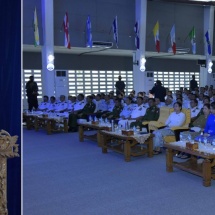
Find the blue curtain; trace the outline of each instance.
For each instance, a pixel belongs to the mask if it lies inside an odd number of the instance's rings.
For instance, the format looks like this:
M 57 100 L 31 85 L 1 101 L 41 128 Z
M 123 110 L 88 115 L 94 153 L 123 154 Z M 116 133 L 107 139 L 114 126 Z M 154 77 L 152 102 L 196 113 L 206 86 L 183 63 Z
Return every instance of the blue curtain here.
M 1 1 L 0 8 L 1 15 L 0 22 L 0 30 L 1 28 L 0 37 L 0 128 L 9 132 L 11 136 L 18 135 L 18 139 L 17 143 L 21 146 L 21 1 L 17 0 L 5 0 Z M 21 158 L 22 157 L 16 158 L 8 159 L 8 174 L 7 189 L 8 209 L 9 215 L 17 215 L 21 214 Z M 21 157 L 21 155 L 21 147 L 19 147 L 19 153 Z

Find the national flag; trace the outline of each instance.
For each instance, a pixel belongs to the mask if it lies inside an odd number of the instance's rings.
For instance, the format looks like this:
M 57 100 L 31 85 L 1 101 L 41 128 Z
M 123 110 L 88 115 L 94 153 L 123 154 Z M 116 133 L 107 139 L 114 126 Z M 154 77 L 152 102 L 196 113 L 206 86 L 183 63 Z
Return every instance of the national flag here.
M 112 26 L 114 39 L 116 44 L 117 49 L 118 47 L 118 27 L 117 20 L 117 16 L 116 16 L 113 22 Z
M 208 30 L 205 35 L 207 46 L 208 54 L 211 55 L 211 46 L 209 36 Z
M 196 39 L 195 28 L 193 27 L 189 34 L 189 37 L 191 41 L 192 47 L 192 53 L 195 54 L 196 54 Z
M 34 12 L 34 37 L 35 39 L 34 43 L 35 47 L 40 45 L 39 38 L 38 22 L 37 17 L 36 6 Z
M 153 29 L 153 31 L 155 41 L 156 49 L 159 54 L 160 50 L 160 46 L 159 33 L 159 23 L 158 20 Z
M 134 27 L 135 35 L 135 43 L 136 49 L 139 49 L 139 24 L 140 23 L 136 22 Z
M 86 25 L 87 27 L 87 47 L 93 48 L 92 47 L 92 34 L 91 23 L 90 16 L 88 16 Z
M 170 32 L 171 42 L 172 50 L 175 55 L 176 53 L 176 48 L 175 35 L 175 26 L 174 24 Z
M 69 26 L 68 13 L 66 12 L 64 17 L 63 28 L 64 26 L 65 38 L 65 47 L 69 49 L 71 48 L 70 42 L 69 31 Z

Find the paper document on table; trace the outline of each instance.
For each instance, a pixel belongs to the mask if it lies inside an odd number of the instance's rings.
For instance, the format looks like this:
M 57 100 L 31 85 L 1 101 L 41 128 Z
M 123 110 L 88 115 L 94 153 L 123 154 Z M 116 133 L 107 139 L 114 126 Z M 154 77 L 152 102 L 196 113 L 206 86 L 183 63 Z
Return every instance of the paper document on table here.
M 198 132 L 202 129 L 199 127 L 193 127 L 189 130 L 192 130 L 196 132 Z

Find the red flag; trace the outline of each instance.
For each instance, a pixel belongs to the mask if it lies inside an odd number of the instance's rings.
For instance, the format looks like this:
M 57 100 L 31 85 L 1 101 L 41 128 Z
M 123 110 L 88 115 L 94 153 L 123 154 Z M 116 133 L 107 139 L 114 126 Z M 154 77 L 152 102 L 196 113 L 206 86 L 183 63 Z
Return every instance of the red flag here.
M 171 40 L 172 50 L 175 55 L 176 53 L 176 48 L 175 35 L 175 25 L 173 25 L 173 26 L 170 33 Z
M 64 17 L 64 21 L 63 24 L 65 35 L 65 48 L 66 46 L 69 50 L 71 47 L 70 43 L 69 30 L 69 23 L 68 18 L 68 14 L 67 11 Z

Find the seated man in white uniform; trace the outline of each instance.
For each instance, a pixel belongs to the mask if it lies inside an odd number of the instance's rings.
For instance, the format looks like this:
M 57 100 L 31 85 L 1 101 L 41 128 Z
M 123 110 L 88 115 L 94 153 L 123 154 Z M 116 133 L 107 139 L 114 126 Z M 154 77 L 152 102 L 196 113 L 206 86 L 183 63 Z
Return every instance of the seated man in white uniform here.
M 69 96 L 68 99 L 68 108 L 67 106 L 68 112 L 70 112 L 74 110 L 74 105 L 75 105 L 77 101 L 76 100 L 76 96 Z
M 43 98 L 43 102 L 41 102 L 38 108 L 39 111 L 46 111 L 48 108 L 50 103 L 48 101 L 49 99 L 47 95 L 44 95 Z
M 56 108 L 57 105 L 56 100 L 54 96 L 51 96 L 50 98 L 50 102 L 48 107 L 47 112 L 54 112 Z
M 128 125 L 130 129 L 130 124 L 135 121 L 140 119 L 145 115 L 146 111 L 146 109 L 148 108 L 144 107 L 143 102 L 143 97 L 137 97 L 137 105 L 132 111 L 130 117 L 129 117 L 126 119 L 120 120 L 118 124 L 118 125 L 122 127 L 121 128 L 125 129 L 128 122 Z
M 194 119 L 195 120 L 196 117 L 200 111 L 200 108 L 198 108 L 198 101 L 195 99 L 191 99 L 190 104 L 191 109 L 190 107 L 191 117 L 191 123 Z
M 165 105 L 163 106 L 168 107 L 172 108 L 173 106 L 173 98 L 171 96 L 167 96 L 166 100 L 165 101 Z
M 84 95 L 83 94 L 79 94 L 78 97 L 78 101 L 77 101 L 75 105 L 74 103 L 74 110 L 71 112 L 77 113 L 78 111 L 83 109 L 86 103 L 84 97 Z
M 107 105 L 105 101 L 106 100 L 101 98 L 101 94 L 97 94 L 95 100 L 96 108 L 94 113 L 97 114 L 95 113 L 100 113 L 104 111 L 107 111 L 108 109 Z
M 106 95 L 105 97 L 105 101 L 103 105 L 104 105 L 103 108 L 105 110 L 101 111 L 97 111 L 95 115 L 96 115 L 97 118 L 101 118 L 103 114 L 107 114 L 106 113 L 112 112 L 112 111 L 114 107 L 115 103 L 112 103 L 110 97 L 110 95 Z
M 122 111 L 121 111 L 119 120 L 121 120 L 128 119 L 131 115 L 132 111 L 137 107 L 137 104 L 132 103 L 132 99 L 131 97 L 127 97 L 125 101 L 125 105 Z
M 57 103 L 55 110 L 56 113 L 62 113 L 67 111 L 67 107 L 68 105 L 66 101 L 65 100 L 65 95 L 61 95 L 60 98 L 60 102 Z

